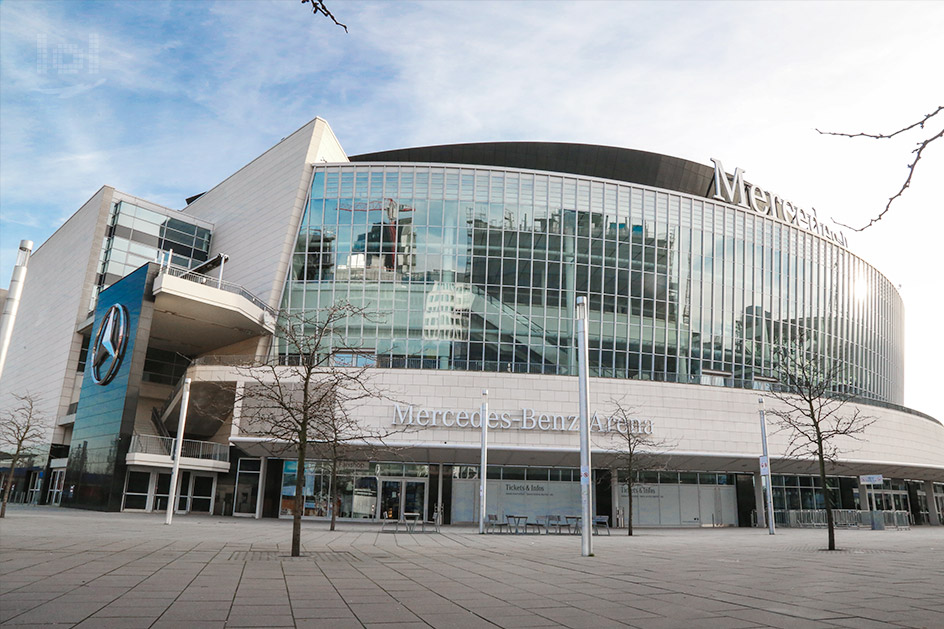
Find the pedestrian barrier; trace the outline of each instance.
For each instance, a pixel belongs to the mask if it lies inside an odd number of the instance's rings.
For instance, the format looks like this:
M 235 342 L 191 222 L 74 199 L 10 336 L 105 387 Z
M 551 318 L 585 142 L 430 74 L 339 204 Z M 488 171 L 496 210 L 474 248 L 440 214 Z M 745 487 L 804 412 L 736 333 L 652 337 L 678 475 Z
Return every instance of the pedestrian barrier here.
M 774 510 L 775 526 L 790 528 L 819 528 L 827 526 L 826 509 L 801 510 Z M 832 509 L 834 525 L 838 528 L 877 528 L 873 522 L 873 512 L 869 511 L 849 509 Z M 910 512 L 902 510 L 895 511 L 888 510 L 875 512 L 885 527 L 894 527 L 898 530 L 910 530 L 912 522 L 912 516 Z
M 907 511 L 883 511 L 885 526 L 890 527 L 894 526 L 898 530 L 910 530 L 911 522 L 911 514 Z

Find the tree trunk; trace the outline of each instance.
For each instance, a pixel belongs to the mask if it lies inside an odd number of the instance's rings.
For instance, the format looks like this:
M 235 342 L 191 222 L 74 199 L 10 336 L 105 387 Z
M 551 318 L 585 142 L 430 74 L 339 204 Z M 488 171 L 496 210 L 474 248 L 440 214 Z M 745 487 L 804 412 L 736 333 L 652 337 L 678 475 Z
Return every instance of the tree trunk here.
M 832 510 L 833 506 L 832 493 L 827 484 L 825 466 L 825 462 L 822 439 L 820 439 L 818 443 L 819 476 L 824 495 L 826 511 L 828 535 L 828 550 L 832 551 L 836 549 L 835 542 L 835 528 Z
M 2 504 L 0 504 L 0 518 L 4 518 L 12 484 L 13 477 L 12 472 L 12 466 L 9 475 L 9 479 L 4 489 L 2 499 Z
M 331 470 L 331 497 L 332 503 L 330 529 L 332 531 L 336 531 L 336 524 L 338 501 L 337 464 L 337 454 L 334 454 L 332 459 Z
M 293 516 L 291 555 L 293 557 L 300 557 L 301 522 L 304 511 L 305 470 L 306 440 L 307 435 L 303 433 L 300 437 L 298 444 L 297 455 L 297 465 L 295 487 L 295 500 Z
M 632 472 L 630 472 L 629 480 L 627 481 L 628 497 L 628 505 L 627 514 L 625 515 L 627 524 L 628 535 L 633 536 L 633 524 L 632 520 L 633 510 L 633 497 L 632 488 L 633 490 Z
M 3 493 L 2 502 L 0 505 L 0 518 L 5 518 L 5 514 L 7 506 L 12 489 L 15 480 L 15 476 L 14 472 L 19 461 L 17 456 L 15 455 L 11 460 L 10 470 L 7 476 L 7 482 Z

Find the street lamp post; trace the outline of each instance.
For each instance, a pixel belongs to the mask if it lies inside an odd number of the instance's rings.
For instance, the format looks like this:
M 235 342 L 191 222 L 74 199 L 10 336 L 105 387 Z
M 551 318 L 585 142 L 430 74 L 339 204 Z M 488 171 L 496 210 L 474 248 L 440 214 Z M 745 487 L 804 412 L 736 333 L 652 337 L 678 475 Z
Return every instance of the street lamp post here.
M 764 397 L 759 398 L 759 413 L 763 451 L 763 455 L 761 459 L 761 475 L 764 477 L 766 486 L 765 491 L 768 515 L 767 519 L 769 534 L 774 536 L 775 530 L 771 478 L 766 429 L 765 412 L 765 406 Z
M 591 468 L 589 438 L 588 383 L 588 349 L 587 326 L 587 307 L 586 296 L 577 297 L 575 311 L 577 339 L 579 396 L 580 444 L 580 473 L 582 516 L 581 533 L 581 554 L 586 557 L 592 555 L 592 519 Z
M 482 403 L 480 411 L 481 415 L 481 451 L 480 470 L 479 474 L 480 478 L 480 485 L 479 534 L 485 534 L 486 505 L 487 491 L 486 487 L 487 475 L 487 462 L 488 458 L 487 451 L 488 409 L 488 389 L 482 390 Z

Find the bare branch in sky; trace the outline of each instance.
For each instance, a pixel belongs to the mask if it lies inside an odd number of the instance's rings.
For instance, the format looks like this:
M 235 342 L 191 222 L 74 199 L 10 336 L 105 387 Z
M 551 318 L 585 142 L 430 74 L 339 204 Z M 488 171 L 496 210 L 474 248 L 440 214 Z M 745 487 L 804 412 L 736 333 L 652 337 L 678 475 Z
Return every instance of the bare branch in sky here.
M 301 0 L 302 4 L 310 3 L 312 6 L 312 10 L 314 14 L 321 14 L 330 19 L 337 25 L 343 28 L 347 34 L 349 28 L 344 24 L 339 22 L 337 19 L 326 6 L 324 0 Z
M 944 136 L 944 127 L 935 134 L 917 143 L 917 147 L 911 152 L 915 154 L 914 160 L 907 166 L 908 174 L 903 184 L 896 194 L 890 197 L 884 209 L 866 225 L 857 228 L 840 222 L 833 219 L 837 224 L 857 232 L 861 232 L 881 220 L 889 210 L 894 201 L 900 197 L 910 186 L 916 166 L 922 157 L 923 152 L 928 145 Z M 871 139 L 889 139 L 916 128 L 924 129 L 928 121 L 943 110 L 944 106 L 939 106 L 936 110 L 928 114 L 921 120 L 888 134 L 875 134 L 862 132 L 856 133 L 828 132 L 816 128 L 817 132 L 823 135 L 841 136 L 850 138 L 863 137 Z

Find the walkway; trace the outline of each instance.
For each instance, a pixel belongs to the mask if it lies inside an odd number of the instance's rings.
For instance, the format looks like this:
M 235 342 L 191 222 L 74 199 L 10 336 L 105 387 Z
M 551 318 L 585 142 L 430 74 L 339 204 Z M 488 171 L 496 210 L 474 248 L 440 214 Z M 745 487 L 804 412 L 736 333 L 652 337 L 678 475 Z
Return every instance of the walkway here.
M 304 558 L 287 557 L 291 521 L 179 516 L 169 528 L 158 515 L 94 513 L 53 508 L 12 506 L 0 527 L 0 624 L 5 626 L 222 628 L 227 627 L 429 627 L 446 628 L 487 627 L 636 627 L 642 629 L 685 627 L 944 627 L 944 527 L 920 527 L 907 531 L 837 531 L 841 552 L 825 553 L 826 532 L 821 530 L 783 530 L 773 537 L 755 529 L 643 530 L 631 539 L 620 532 L 594 538 L 595 558 L 580 558 L 580 539 L 575 536 L 478 535 L 470 528 L 444 528 L 442 534 L 379 533 L 379 525 L 343 524 L 333 533 L 322 523 L 303 523 Z

